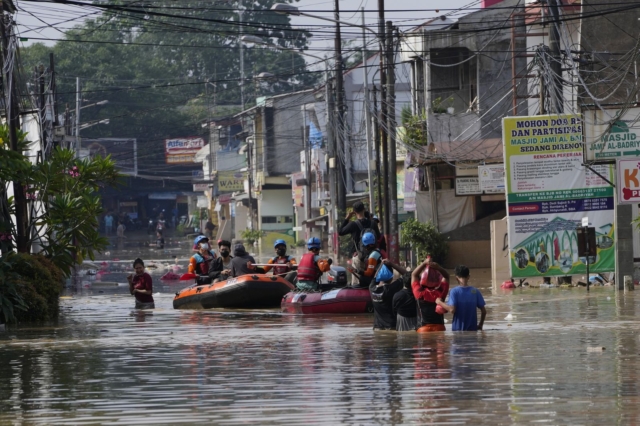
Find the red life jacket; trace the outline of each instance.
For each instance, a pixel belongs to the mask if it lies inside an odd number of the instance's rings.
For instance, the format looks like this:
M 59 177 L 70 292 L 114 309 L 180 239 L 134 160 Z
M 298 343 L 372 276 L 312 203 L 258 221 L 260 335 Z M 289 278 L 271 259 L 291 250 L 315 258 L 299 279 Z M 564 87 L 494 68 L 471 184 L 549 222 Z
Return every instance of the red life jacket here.
M 321 272 L 318 267 L 314 259 L 316 254 L 309 252 L 303 255 L 297 269 L 298 275 L 298 280 L 311 281 L 316 281 L 321 277 Z
M 291 271 L 291 267 L 289 263 L 290 259 L 290 255 L 288 255 L 283 258 L 282 258 L 278 256 L 273 258 L 272 260 L 273 264 L 278 265 L 283 265 L 281 266 L 274 266 L 273 269 L 273 275 L 285 274 Z

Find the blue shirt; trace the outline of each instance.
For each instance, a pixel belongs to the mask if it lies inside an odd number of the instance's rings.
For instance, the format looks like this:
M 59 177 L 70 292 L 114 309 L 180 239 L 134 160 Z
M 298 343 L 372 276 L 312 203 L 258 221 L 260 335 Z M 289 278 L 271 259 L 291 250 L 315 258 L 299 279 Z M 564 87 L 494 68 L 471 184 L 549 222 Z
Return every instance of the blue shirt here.
M 452 331 L 477 331 L 477 314 L 476 309 L 480 308 L 485 306 L 485 302 L 479 290 L 474 287 L 468 286 L 459 286 L 454 288 L 450 291 L 448 304 L 456 308 L 455 309 L 452 326 Z

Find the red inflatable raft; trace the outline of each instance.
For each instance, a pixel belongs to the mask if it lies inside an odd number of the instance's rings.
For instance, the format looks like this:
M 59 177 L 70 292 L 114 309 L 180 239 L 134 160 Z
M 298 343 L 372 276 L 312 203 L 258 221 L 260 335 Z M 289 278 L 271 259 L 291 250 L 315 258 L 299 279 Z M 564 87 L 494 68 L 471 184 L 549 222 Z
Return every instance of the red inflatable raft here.
M 283 278 L 278 276 L 252 275 L 243 276 L 216 283 L 188 287 L 177 293 L 173 301 L 173 309 L 199 309 L 222 308 L 276 308 L 284 295 L 293 290 L 294 286 Z
M 357 288 L 345 287 L 343 288 L 338 288 L 323 292 L 290 292 L 283 297 L 281 304 L 281 309 L 283 312 L 300 314 L 321 314 L 325 313 L 336 314 L 373 313 L 373 308 L 370 293 L 368 288 Z

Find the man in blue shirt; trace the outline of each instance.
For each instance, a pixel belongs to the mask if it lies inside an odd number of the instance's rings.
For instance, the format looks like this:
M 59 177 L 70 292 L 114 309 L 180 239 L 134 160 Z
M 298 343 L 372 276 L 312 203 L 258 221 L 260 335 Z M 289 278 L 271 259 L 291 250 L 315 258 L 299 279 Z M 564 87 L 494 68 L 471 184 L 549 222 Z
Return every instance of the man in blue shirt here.
M 468 267 L 460 265 L 455 268 L 455 274 L 459 285 L 451 290 L 450 289 L 448 305 L 439 298 L 436 299 L 436 304 L 451 312 L 453 315 L 452 331 L 473 331 L 482 330 L 483 324 L 486 317 L 485 301 L 479 290 L 474 287 L 468 285 L 470 275 Z M 476 309 L 481 310 L 481 317 L 478 323 Z

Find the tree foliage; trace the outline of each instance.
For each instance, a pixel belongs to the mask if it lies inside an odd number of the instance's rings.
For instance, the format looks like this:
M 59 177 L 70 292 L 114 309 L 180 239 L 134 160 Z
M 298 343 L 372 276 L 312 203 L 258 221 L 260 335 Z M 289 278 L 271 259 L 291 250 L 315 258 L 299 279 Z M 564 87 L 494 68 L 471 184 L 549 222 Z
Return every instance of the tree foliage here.
M 401 112 L 401 119 L 404 129 L 401 135 L 402 143 L 411 148 L 419 148 L 428 145 L 426 118 L 426 114 L 413 115 L 409 107 L 404 107 Z
M 66 33 L 63 40 L 51 47 L 35 44 L 22 50 L 24 69 L 30 69 L 39 64 L 49 64 L 49 52 L 54 52 L 60 106 L 75 106 L 76 76 L 80 77 L 84 105 L 107 99 L 109 104 L 82 110 L 82 122 L 110 118 L 110 125 L 95 125 L 82 132 L 83 137 L 137 137 L 141 166 L 164 163 L 162 140 L 166 138 L 203 134 L 202 120 L 216 113 L 212 106 L 229 105 L 240 108 L 240 85 L 244 86 L 248 106 L 252 105 L 257 93 L 252 77 L 262 72 L 269 72 L 279 77 L 270 87 L 271 93 L 301 89 L 316 82 L 316 73 L 307 73 L 304 58 L 296 52 L 270 49 L 262 46 L 244 48 L 245 81 L 241 81 L 239 39 L 242 34 L 255 35 L 283 47 L 305 49 L 310 33 L 290 28 L 289 17 L 268 11 L 276 0 L 255 0 L 250 4 L 244 2 L 243 24 L 239 25 L 238 3 L 190 0 L 178 2 L 167 0 L 154 1 L 151 7 L 138 6 L 134 3 L 109 0 L 98 4 L 106 10 L 100 17 L 88 20 Z
M 403 242 L 410 244 L 418 259 L 424 259 L 429 253 L 436 262 L 441 263 L 446 259 L 449 250 L 448 243 L 442 235 L 435 227 L 432 222 L 423 223 L 411 218 L 402 224 L 401 229 L 401 237 Z

